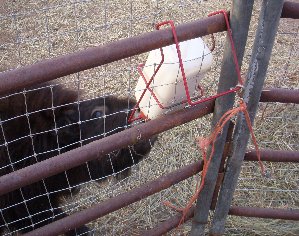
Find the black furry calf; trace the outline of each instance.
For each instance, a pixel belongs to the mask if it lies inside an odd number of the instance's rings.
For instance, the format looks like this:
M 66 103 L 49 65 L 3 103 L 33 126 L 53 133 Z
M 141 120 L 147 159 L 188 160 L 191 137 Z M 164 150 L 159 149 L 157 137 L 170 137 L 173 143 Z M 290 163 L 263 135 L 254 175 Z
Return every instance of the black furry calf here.
M 66 89 L 61 86 L 49 86 L 42 89 L 34 90 L 0 99 L 0 172 L 1 176 L 67 151 L 103 137 L 103 134 L 110 135 L 123 129 L 127 122 L 127 109 L 135 104 L 131 100 L 112 97 L 100 98 L 78 103 L 78 92 Z M 0 234 L 11 232 L 25 233 L 66 216 L 60 207 L 60 200 L 62 196 L 77 192 L 79 183 L 102 179 L 104 177 L 124 170 L 127 175 L 129 167 L 138 162 L 150 152 L 151 140 L 144 140 L 133 146 L 119 150 L 103 159 L 91 161 L 86 164 L 67 171 L 9 193 L 0 197 Z M 82 234 L 86 235 L 89 230 L 85 225 L 68 233 L 68 235 Z

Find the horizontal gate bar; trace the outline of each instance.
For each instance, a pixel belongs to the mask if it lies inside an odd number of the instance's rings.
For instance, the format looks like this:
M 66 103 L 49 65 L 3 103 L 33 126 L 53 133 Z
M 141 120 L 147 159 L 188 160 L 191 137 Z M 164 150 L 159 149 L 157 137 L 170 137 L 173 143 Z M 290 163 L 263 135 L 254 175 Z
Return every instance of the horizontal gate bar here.
M 264 150 L 260 150 L 261 158 L 262 161 L 277 162 L 291 162 L 298 163 L 299 161 L 299 151 L 284 151 L 278 150 L 262 149 Z M 245 154 L 244 160 L 247 161 L 258 161 L 257 155 L 255 150 L 251 150 L 246 153 Z
M 119 60 L 165 46 L 169 45 L 174 43 L 172 31 L 170 28 L 164 29 L 117 41 L 101 46 L 91 48 L 74 53 L 51 59 L 44 60 L 35 64 L 26 66 L 13 70 L 0 73 L 0 95 L 2 95 L 28 86 L 52 80 L 64 76 Z M 226 30 L 226 26 L 224 18 L 222 15 L 216 15 L 188 23 L 177 25 L 176 29 L 178 40 L 182 41 Z
M 285 1 L 283 7 L 281 17 L 284 18 L 288 18 L 299 19 L 299 3 L 294 2 L 290 1 Z
M 299 210 L 297 209 L 276 209 L 268 208 L 248 207 L 231 207 L 229 211 L 230 215 L 247 217 L 266 218 L 273 219 L 294 220 L 299 220 Z
M 261 95 L 260 102 L 271 102 L 288 103 L 292 103 L 299 104 L 299 89 L 291 89 L 271 88 L 264 88 Z
M 0 177 L 0 195 L 4 194 L 19 188 L 30 184 L 72 168 L 73 168 L 93 159 L 100 159 L 113 151 L 136 144 L 138 140 L 150 138 L 152 136 L 208 114 L 213 111 L 214 104 L 214 100 L 209 101 L 187 109 L 183 109 L 174 113 L 168 114 L 158 118 L 125 130 L 98 140 L 61 154 L 21 169 Z
M 69 216 L 26 234 L 27 236 L 40 235 L 55 235 L 63 233 L 94 220 L 114 211 L 119 209 L 153 194 L 169 187 L 172 185 L 192 176 L 202 170 L 202 162 L 201 161 L 189 165 L 167 175 L 161 177 L 154 181 L 145 184 L 136 189 L 130 191 L 105 201 L 100 204 L 95 205 L 87 209 Z M 154 232 L 159 232 L 168 229 L 166 232 L 177 226 L 181 215 L 179 214 L 175 217 L 170 219 L 169 222 L 162 223 L 159 229 L 147 232 L 147 233 Z M 283 153 L 286 151 L 261 150 L 261 159 L 264 161 L 276 161 L 276 158 L 271 159 L 266 153 Z M 193 209 L 187 216 L 186 219 L 193 217 Z M 245 160 L 255 160 L 255 158 L 245 156 Z M 152 234 L 156 236 L 160 234 Z
M 171 230 L 177 227 L 178 227 L 179 222 L 181 221 L 182 215 L 181 213 L 178 213 L 173 216 L 159 224 L 155 227 L 151 229 L 147 230 L 141 232 L 140 235 L 145 236 L 160 236 L 165 234 Z M 186 215 L 186 216 L 184 219 L 183 223 L 187 222 L 189 220 L 194 217 L 194 212 L 195 208 L 196 207 L 192 206 Z
M 143 138 L 148 138 L 151 136 L 172 128 L 200 117 L 212 112 L 213 108 L 214 100 L 213 100 L 197 106 L 180 111 L 174 114 L 170 114 L 148 122 L 116 134 L 107 137 L 62 154 L 19 170 L 0 177 L 0 195 L 7 193 L 21 187 L 72 168 L 93 159 L 100 158 L 109 153 L 123 147 L 136 143 L 139 136 L 141 133 Z M 288 153 L 289 156 L 294 154 Z
M 145 184 L 139 187 L 129 191 L 121 194 L 115 197 L 98 204 L 96 204 L 91 207 L 76 213 L 47 225 L 25 234 L 27 236 L 50 236 L 59 235 L 67 232 L 70 230 L 96 219 L 129 205 L 142 199 L 146 197 L 156 193 L 168 188 L 173 185 L 190 177 L 202 170 L 204 162 L 200 161 L 195 163 L 191 164 L 180 169 L 163 176 L 162 176 L 155 180 Z
M 43 61 L 30 66 L 26 66 L 15 70 L 0 73 L 0 95 L 34 84 L 47 81 L 70 74 L 115 61 L 151 50 L 159 47 L 168 45 L 172 43 L 172 35 L 168 29 L 164 30 L 156 31 L 133 38 L 121 40 L 107 45 L 89 49 L 69 55 Z M 213 108 L 213 101 L 188 109 L 191 115 L 187 118 L 186 111 L 177 112 L 177 117 L 172 114 L 166 122 L 166 115 L 161 119 L 157 119 L 141 125 L 108 137 L 102 140 L 96 141 L 75 151 L 74 150 L 60 155 L 60 158 L 65 160 L 73 156 L 78 156 L 70 161 L 62 163 L 58 156 L 54 157 L 59 161 L 55 163 L 52 158 L 40 163 L 35 164 L 33 173 L 30 169 L 26 172 L 22 170 L 0 177 L 0 194 L 6 193 L 22 186 L 39 180 L 48 176 L 44 173 L 47 169 L 51 175 L 53 175 L 99 157 L 92 157 L 89 155 L 98 155 L 102 156 L 116 149 L 136 143 L 139 137 L 146 138 L 197 118 L 211 112 Z M 226 28 L 223 19 L 218 15 L 187 24 L 177 26 L 178 36 L 180 41 L 212 33 L 224 31 Z M 266 209 L 254 208 L 251 213 L 244 207 L 242 208 L 238 207 L 233 209 L 233 214 L 241 214 L 246 211 L 247 216 L 256 214 L 260 217 L 266 217 L 274 212 L 279 217 L 282 210 L 276 209 Z M 298 214 L 297 210 L 292 211 L 288 210 L 284 210 L 283 216 L 287 212 L 291 220 L 292 218 L 298 219 Z M 161 184 L 166 188 L 172 185 L 169 180 L 161 178 Z M 35 173 L 37 170 L 40 174 L 37 179 L 29 178 L 29 174 Z M 266 93 L 264 101 L 272 101 L 271 92 Z M 105 147 L 97 148 L 97 146 L 103 146 L 104 143 L 114 143 L 113 147 Z M 92 217 L 100 213 L 96 212 L 106 206 L 99 204 L 100 208 L 94 211 Z M 86 219 L 86 214 L 79 212 L 71 216 L 83 214 L 85 223 Z M 150 194 L 154 194 L 153 189 L 145 186 Z M 64 222 L 62 225 L 66 231 L 70 228 Z M 288 102 L 284 96 L 279 102 Z M 43 232 L 44 235 L 51 235 L 48 228 L 47 232 Z M 25 179 L 25 184 L 20 184 L 20 179 Z M 12 183 L 19 183 L 8 190 Z M 70 219 L 70 224 L 78 223 Z M 295 95 L 295 101 L 291 102 L 298 103 L 297 97 Z M 173 177 L 180 178 L 176 173 Z M 40 165 L 45 168 L 40 171 Z M 153 183 L 158 186 L 157 182 L 153 181 Z M 93 154 L 88 150 L 94 150 Z M 11 183 L 8 179 L 12 179 Z M 117 203 L 115 199 L 114 205 Z M 264 210 L 272 210 L 267 212 Z M 59 221 L 67 219 L 67 217 Z M 141 196 L 136 201 L 140 200 Z
M 294 220 L 299 220 L 299 209 L 276 209 L 268 208 L 246 207 L 231 207 L 229 211 L 229 215 L 248 217 L 265 218 L 273 219 Z M 173 229 L 177 227 L 181 219 L 181 213 L 179 213 L 172 217 L 171 217 L 158 225 L 156 227 L 142 232 L 140 235 L 147 236 L 158 236 L 163 235 Z M 194 207 L 192 207 L 188 213 L 184 221 L 185 222 L 194 217 Z
M 106 64 L 155 49 L 172 44 L 173 42 L 173 37 L 171 29 L 165 29 L 163 30 L 155 31 L 130 38 L 120 40 L 101 46 L 91 48 L 70 54 L 50 59 L 44 60 L 32 65 L 28 65 L 14 70 L 2 72 L 0 74 L 0 96 L 32 85 L 53 80 L 57 78 Z M 225 21 L 222 15 L 216 15 L 188 23 L 177 25 L 176 27 L 177 35 L 179 42 L 213 33 L 221 32 L 226 30 L 226 26 Z M 281 17 L 298 18 L 299 4 L 288 1 L 284 3 L 284 9 Z

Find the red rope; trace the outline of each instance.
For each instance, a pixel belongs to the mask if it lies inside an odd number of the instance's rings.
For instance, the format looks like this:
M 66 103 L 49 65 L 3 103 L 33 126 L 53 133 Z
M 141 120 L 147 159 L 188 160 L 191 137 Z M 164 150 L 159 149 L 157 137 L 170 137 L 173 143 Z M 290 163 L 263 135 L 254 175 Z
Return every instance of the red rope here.
M 228 16 L 227 12 L 224 10 L 220 10 L 209 14 L 208 17 L 219 14 L 223 14 L 223 16 L 224 16 L 227 28 L 227 33 L 229 37 L 231 46 L 232 54 L 233 54 L 233 58 L 235 66 L 235 69 L 238 76 L 238 81 L 240 85 L 243 85 L 243 81 L 241 77 L 240 68 L 238 62 L 237 55 L 233 39 L 232 35 L 232 31 L 230 27 Z
M 239 106 L 228 111 L 222 116 L 216 125 L 213 132 L 206 138 L 198 138 L 198 144 L 201 150 L 203 158 L 204 163 L 203 170 L 201 173 L 201 182 L 197 181 L 195 193 L 192 196 L 187 204 L 184 208 L 179 208 L 173 205 L 169 202 L 164 202 L 165 205 L 174 209 L 182 212 L 182 217 L 179 223 L 179 227 L 184 221 L 185 217 L 195 201 L 198 197 L 204 186 L 205 182 L 206 175 L 214 153 L 215 149 L 215 143 L 217 138 L 222 131 L 224 127 L 229 120 L 235 116 L 240 112 L 244 112 L 245 119 L 251 135 L 256 151 L 258 158 L 259 163 L 263 176 L 265 173 L 265 169 L 263 164 L 261 160 L 259 148 L 253 130 L 246 104 L 240 99 Z M 210 145 L 212 145 L 210 154 L 208 159 L 207 156 L 207 150 Z

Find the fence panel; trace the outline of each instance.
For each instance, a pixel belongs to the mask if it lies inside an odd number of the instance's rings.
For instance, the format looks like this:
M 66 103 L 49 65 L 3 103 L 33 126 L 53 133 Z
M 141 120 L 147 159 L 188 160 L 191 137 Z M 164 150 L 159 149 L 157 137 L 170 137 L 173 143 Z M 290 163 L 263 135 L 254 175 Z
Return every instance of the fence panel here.
M 95 62 L 104 65 L 78 72 L 80 69 L 73 57 L 63 61 L 65 69 L 72 64 L 76 73 L 54 80 L 52 85 L 37 86 L 29 89 L 20 86 L 18 91 L 7 93 L 2 84 L 0 88 L 0 149 L 1 159 L 4 155 L 7 161 L 0 166 L 0 176 L 26 165 L 62 153 L 74 147 L 80 147 L 91 140 L 102 138 L 129 127 L 128 123 L 124 122 L 111 128 L 108 121 L 119 115 L 126 120 L 128 112 L 133 107 L 130 98 L 134 97 L 136 83 L 139 76 L 136 66 L 146 60 L 147 52 L 140 55 L 131 52 L 130 58 L 115 54 L 121 60 L 106 64 L 106 58 L 102 57 L 103 63 L 96 60 L 102 56 L 95 53 Z M 130 40 L 129 38 L 153 31 L 155 23 L 170 19 L 178 23 L 186 23 L 206 17 L 210 13 L 223 8 L 230 10 L 231 1 L 203 1 L 199 0 L 178 1 L 129 1 L 89 0 L 67 1 L 63 0 L 39 1 L 5 1 L 0 2 L 0 72 L 0 77 L 12 73 L 14 68 L 21 71 L 20 78 L 29 78 L 22 68 L 45 59 L 51 59 L 67 54 L 113 42 L 117 45 L 120 39 Z M 144 183 L 171 172 L 200 159 L 200 154 L 196 142 L 197 136 L 207 136 L 210 131 L 211 115 L 176 127 L 159 135 L 158 140 L 147 140 L 151 150 L 150 154 L 141 160 L 135 155 L 138 148 L 128 149 L 129 165 L 121 168 L 114 159 L 119 153 L 115 151 L 106 157 L 106 169 L 101 176 L 93 176 L 92 166 L 84 163 L 84 181 L 79 183 L 74 180 L 76 174 L 68 171 L 62 173 L 61 180 L 52 185 L 45 179 L 38 186 L 40 194 L 34 195 L 23 188 L 14 192 L 18 197 L 13 201 L 0 198 L 0 234 L 13 235 L 33 229 L 64 216 L 63 212 L 71 214 L 101 203 L 110 198 L 131 190 Z M 163 205 L 162 201 L 170 201 L 179 206 L 184 206 L 193 193 L 198 177 L 194 176 L 156 194 L 89 223 L 89 231 L 95 235 L 138 235 L 162 222 L 176 213 Z M 267 183 L 261 182 L 256 170 L 256 163 L 248 163 L 243 168 L 233 204 L 245 206 L 276 207 L 297 209 L 296 194 L 298 193 L 295 183 L 298 170 L 295 164 L 268 164 L 275 173 Z M 298 105 L 273 103 L 262 103 L 256 121 L 256 131 L 261 147 L 285 150 L 298 150 L 298 133 L 294 128 L 298 119 L 296 111 Z M 282 19 L 270 64 L 266 87 L 298 88 L 298 25 L 295 20 Z M 113 101 L 109 100 L 112 95 L 124 98 L 119 108 L 101 118 L 105 127 L 92 136 L 86 136 L 84 125 L 93 124 L 93 120 L 79 115 L 76 120 L 67 124 L 59 119 L 59 112 L 70 110 L 82 113 L 83 104 L 101 100 L 101 107 L 110 106 Z M 216 91 L 221 68 L 226 32 L 216 34 L 216 47 L 213 53 L 214 63 L 203 81 L 207 94 L 212 94 Z M 243 235 L 245 231 L 251 232 L 253 223 L 250 219 L 234 216 L 227 221 L 227 234 Z M 294 222 L 284 222 L 282 229 L 275 228 L 273 221 L 260 220 L 258 225 L 254 225 L 255 232 L 261 235 L 267 235 L 266 225 L 270 223 L 274 234 L 295 233 L 299 229 Z M 77 139 L 66 145 L 60 135 L 64 128 L 75 129 L 79 127 Z M 38 142 L 39 137 L 51 135 L 53 142 L 50 149 Z M 60 85 L 76 92 L 68 95 L 72 98 L 60 101 L 61 94 Z M 188 233 L 192 229 L 189 222 L 169 234 Z M 48 208 L 33 210 L 37 201 L 42 201 Z M 51 196 L 62 193 L 58 208 Z M 244 69 L 249 61 L 250 41 L 244 61 Z M 28 152 L 16 156 L 15 145 Z M 89 114 L 99 114 L 104 111 L 97 106 L 96 110 L 92 109 Z M 251 25 L 249 41 L 254 37 L 255 26 Z M 17 77 L 5 77 L 9 83 L 15 84 Z M 260 8 L 259 4 L 254 4 L 254 15 L 258 14 Z M 211 45 L 210 36 L 204 37 L 206 44 Z M 56 78 L 49 69 L 46 74 L 51 78 Z M 48 117 L 46 122 L 35 122 L 43 117 Z M 37 76 L 37 81 L 49 80 Z M 19 209 L 19 216 L 15 216 L 15 209 Z M 8 126 L 14 135 L 8 135 Z M 42 98 L 36 99 L 41 94 L 46 95 Z M 82 228 L 75 232 L 80 235 Z M 25 84 L 32 84 L 26 79 Z M 16 174 L 14 181 L 19 181 Z

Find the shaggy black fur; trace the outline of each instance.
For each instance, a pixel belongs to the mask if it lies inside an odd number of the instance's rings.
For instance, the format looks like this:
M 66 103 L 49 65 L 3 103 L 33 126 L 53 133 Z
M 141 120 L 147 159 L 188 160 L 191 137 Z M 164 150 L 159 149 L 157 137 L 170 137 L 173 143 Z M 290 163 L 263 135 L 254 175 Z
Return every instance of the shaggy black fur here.
M 0 131 L 0 176 L 59 154 L 58 148 L 61 153 L 80 146 L 80 139 L 85 144 L 96 139 L 102 138 L 101 134 L 105 133 L 109 135 L 122 130 L 127 120 L 128 99 L 120 99 L 113 97 L 99 98 L 77 104 L 78 95 L 76 91 L 66 89 L 61 86 L 52 86 L 52 93 L 50 87 L 38 90 L 16 95 L 0 100 L 0 115 L 2 124 Z M 0 234 L 3 234 L 5 228 L 11 231 L 23 229 L 19 232 L 24 233 L 66 216 L 59 206 L 61 197 L 69 194 L 78 192 L 78 184 L 89 181 L 90 179 L 97 180 L 111 174 L 119 172 L 138 162 L 149 153 L 151 146 L 150 141 L 143 140 L 134 146 L 119 150 L 100 161 L 96 160 L 54 176 L 12 192 L 0 197 L 0 206 L 1 210 L 0 221 Z M 67 235 L 84 234 L 89 230 L 85 225 L 68 233 Z M 130 101 L 131 108 L 134 103 Z M 104 120 L 103 115 L 107 116 Z

